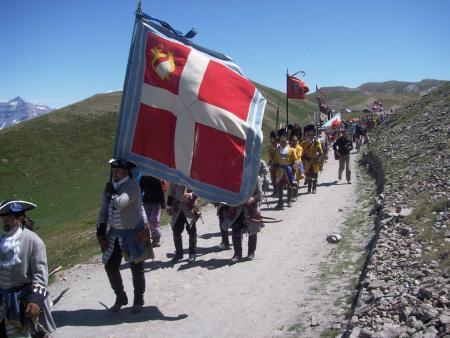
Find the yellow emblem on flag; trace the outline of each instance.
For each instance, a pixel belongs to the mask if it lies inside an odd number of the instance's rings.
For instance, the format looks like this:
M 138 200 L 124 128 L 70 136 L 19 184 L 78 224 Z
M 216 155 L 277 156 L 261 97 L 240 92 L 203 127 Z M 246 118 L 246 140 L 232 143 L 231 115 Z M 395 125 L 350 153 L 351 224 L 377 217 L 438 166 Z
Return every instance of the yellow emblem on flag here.
M 157 74 L 161 80 L 169 80 L 171 75 L 175 70 L 175 64 L 174 60 L 173 53 L 169 51 L 167 53 L 163 53 L 161 48 L 155 47 L 152 50 L 153 57 L 151 63 L 152 68 Z

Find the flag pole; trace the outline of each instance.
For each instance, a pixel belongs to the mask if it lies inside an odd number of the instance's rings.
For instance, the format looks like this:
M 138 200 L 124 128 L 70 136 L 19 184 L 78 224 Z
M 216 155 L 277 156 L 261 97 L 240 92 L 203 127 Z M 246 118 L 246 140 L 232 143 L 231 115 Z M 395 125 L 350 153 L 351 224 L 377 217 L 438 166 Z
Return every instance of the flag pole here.
M 120 107 L 118 121 L 116 129 L 116 136 L 113 153 L 114 158 L 117 154 L 119 145 L 118 144 L 120 126 L 120 122 L 125 110 L 125 95 L 127 92 L 127 87 L 130 69 L 134 48 L 136 30 L 136 26 L 138 21 L 138 16 L 142 15 L 141 4 L 141 0 L 137 0 L 137 7 L 135 13 L 135 20 L 132 35 L 131 42 L 128 59 L 122 94 Z
M 286 127 L 286 134 L 287 132 L 287 127 L 289 123 L 288 110 L 288 93 L 289 77 L 288 70 L 287 68 L 286 75 L 286 124 L 285 129 Z
M 278 125 L 279 119 L 279 100 L 278 102 L 277 109 L 276 121 L 275 130 L 277 134 L 278 131 L 278 127 L 279 129 Z

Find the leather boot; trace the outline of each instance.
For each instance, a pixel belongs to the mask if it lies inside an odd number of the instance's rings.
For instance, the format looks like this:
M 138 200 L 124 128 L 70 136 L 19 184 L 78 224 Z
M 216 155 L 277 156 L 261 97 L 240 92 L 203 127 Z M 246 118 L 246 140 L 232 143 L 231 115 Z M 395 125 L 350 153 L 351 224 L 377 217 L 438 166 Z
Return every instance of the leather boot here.
M 175 236 L 174 234 L 174 237 L 175 255 L 173 259 L 172 258 L 172 262 L 176 262 L 182 259 L 183 257 L 183 250 L 182 237 L 180 236 Z
M 122 306 L 124 306 L 128 304 L 128 299 L 126 294 L 123 290 L 121 293 L 117 294 L 116 295 L 116 299 L 114 305 L 108 310 L 111 312 L 118 312 Z
M 240 234 L 234 234 L 232 235 L 232 239 L 234 250 L 234 255 L 232 259 L 232 262 L 235 263 L 242 259 L 242 235 Z
M 251 234 L 253 235 L 249 235 L 248 244 L 248 257 L 246 257 L 250 260 L 252 260 L 255 258 L 255 254 L 257 242 L 257 234 Z
M 130 264 L 133 279 L 134 295 L 133 308 L 131 309 L 131 313 L 137 313 L 141 310 L 144 303 L 145 281 L 143 262 L 135 264 Z
M 197 234 L 195 233 L 191 234 L 189 234 L 189 262 L 191 263 L 195 262 L 196 247 L 197 241 Z
M 222 243 L 221 247 L 226 250 L 230 248 L 229 238 L 228 231 L 229 230 L 225 230 L 221 229 L 221 236 L 222 240 L 221 245 Z

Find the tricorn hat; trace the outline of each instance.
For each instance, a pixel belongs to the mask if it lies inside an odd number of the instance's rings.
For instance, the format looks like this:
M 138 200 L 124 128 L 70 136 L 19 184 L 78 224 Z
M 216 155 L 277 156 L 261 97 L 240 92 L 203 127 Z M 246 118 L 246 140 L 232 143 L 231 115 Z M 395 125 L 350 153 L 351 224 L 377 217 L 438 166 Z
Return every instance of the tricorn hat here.
M 136 167 L 137 166 L 135 163 L 119 158 L 118 159 L 112 158 L 109 162 L 112 168 L 121 168 L 130 170 Z
M 37 207 L 37 205 L 33 204 L 33 203 L 21 200 L 6 200 L 1 202 L 0 203 L 0 216 L 12 214 L 18 215 L 22 214 L 27 211 L 31 210 Z

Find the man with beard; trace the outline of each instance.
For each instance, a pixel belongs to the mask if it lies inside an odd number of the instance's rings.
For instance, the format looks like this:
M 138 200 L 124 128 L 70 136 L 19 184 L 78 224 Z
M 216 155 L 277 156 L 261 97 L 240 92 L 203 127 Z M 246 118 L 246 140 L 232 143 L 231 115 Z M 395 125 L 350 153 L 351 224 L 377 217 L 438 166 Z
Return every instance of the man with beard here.
M 31 334 L 35 337 L 44 337 L 56 330 L 50 311 L 50 301 L 47 290 L 48 282 L 48 271 L 46 250 L 45 245 L 33 229 L 34 223 L 24 213 L 37 207 L 32 203 L 19 200 L 8 200 L 0 203 L 0 214 L 5 232 L 0 239 L 0 337 L 27 337 Z

